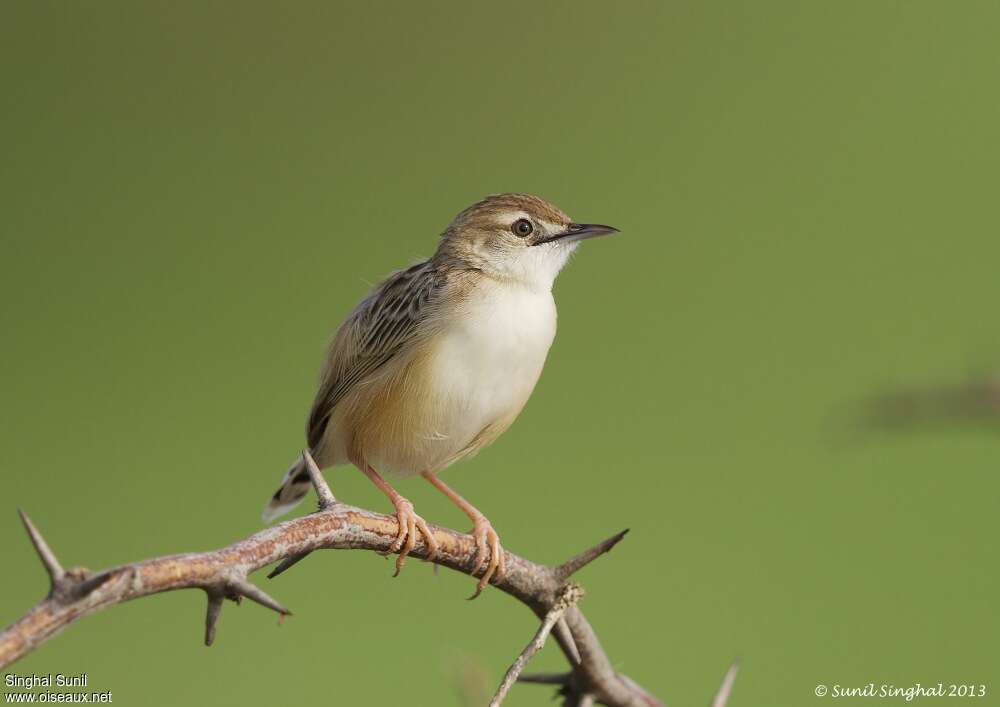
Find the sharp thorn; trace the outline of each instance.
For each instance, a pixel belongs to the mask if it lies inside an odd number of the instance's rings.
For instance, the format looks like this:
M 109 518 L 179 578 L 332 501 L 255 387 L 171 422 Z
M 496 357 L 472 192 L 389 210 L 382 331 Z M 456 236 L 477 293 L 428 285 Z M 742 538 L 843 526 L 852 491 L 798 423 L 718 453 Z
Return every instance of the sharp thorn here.
M 89 577 L 73 588 L 71 593 L 77 598 L 83 598 L 89 595 L 100 587 L 112 578 L 113 573 L 109 571 L 100 573 Z
M 630 529 L 626 529 L 582 552 L 556 568 L 556 572 L 562 579 L 566 579 L 602 555 L 607 553 L 624 538 Z
M 19 509 L 18 512 L 33 545 L 50 578 L 51 582 L 53 588 L 64 578 L 65 572 L 58 560 L 40 533 L 25 512 Z
M 730 667 L 724 677 L 722 683 L 711 704 L 711 707 L 725 707 L 734 684 L 739 668 L 739 662 L 737 659 Z
M 289 615 L 291 612 L 286 609 L 275 600 L 253 584 L 241 579 L 235 579 L 229 581 L 229 586 L 231 590 L 281 614 Z
M 307 557 L 311 551 L 286 558 L 279 563 L 267 576 L 268 579 L 272 579 L 283 573 L 299 562 Z
M 554 627 L 554 631 L 569 653 L 569 656 L 573 665 L 581 665 L 582 659 L 574 638 L 563 616 L 559 620 Z
M 337 502 L 333 494 L 320 469 L 308 449 L 304 449 L 302 453 L 302 457 L 318 497 L 319 505 L 320 510 L 324 510 L 336 504 Z
M 205 645 L 210 646 L 213 644 L 216 631 L 216 625 L 223 606 L 224 598 L 223 594 L 219 592 L 207 591 L 207 608 L 205 624 Z
M 553 685 L 569 685 L 573 673 L 567 672 L 565 673 L 543 673 L 523 674 L 518 677 L 517 681 L 525 683 Z

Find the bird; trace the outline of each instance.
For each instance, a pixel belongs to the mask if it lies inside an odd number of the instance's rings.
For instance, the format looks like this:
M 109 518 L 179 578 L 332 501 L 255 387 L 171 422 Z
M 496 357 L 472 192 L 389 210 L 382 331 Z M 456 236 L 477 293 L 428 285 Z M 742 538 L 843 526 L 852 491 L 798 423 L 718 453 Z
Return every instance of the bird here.
M 460 212 L 443 231 L 433 256 L 389 275 L 352 309 L 332 338 L 306 425 L 307 450 L 320 469 L 349 463 L 365 474 L 393 505 L 399 530 L 388 552 L 397 553 L 396 576 L 421 533 L 427 548 L 426 560 L 434 560 L 440 548 L 423 518 L 415 513 L 413 505 L 384 478 L 420 475 L 456 505 L 471 521 L 476 547 L 473 576 L 478 576 L 475 598 L 491 580 L 501 581 L 507 568 L 500 539 L 486 515 L 438 477 L 441 471 L 492 444 L 518 417 L 537 383 L 555 334 L 557 314 L 551 288 L 557 276 L 583 239 L 618 233 L 618 229 L 603 224 L 574 222 L 560 209 L 537 196 L 521 193 L 491 194 Z M 303 455 L 290 466 L 262 512 L 266 523 L 287 512 L 306 496 L 312 481 Z

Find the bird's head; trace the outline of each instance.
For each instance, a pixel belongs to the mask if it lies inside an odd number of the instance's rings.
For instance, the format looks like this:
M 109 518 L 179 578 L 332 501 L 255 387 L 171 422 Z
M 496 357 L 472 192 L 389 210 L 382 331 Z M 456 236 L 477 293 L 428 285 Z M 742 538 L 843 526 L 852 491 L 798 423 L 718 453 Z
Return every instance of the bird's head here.
M 605 225 L 576 223 L 558 208 L 538 197 L 526 194 L 506 193 L 489 196 L 460 212 L 443 233 L 438 252 L 440 256 L 455 259 L 495 277 L 517 281 L 534 288 L 550 288 L 556 276 L 581 240 L 618 232 L 615 228 Z

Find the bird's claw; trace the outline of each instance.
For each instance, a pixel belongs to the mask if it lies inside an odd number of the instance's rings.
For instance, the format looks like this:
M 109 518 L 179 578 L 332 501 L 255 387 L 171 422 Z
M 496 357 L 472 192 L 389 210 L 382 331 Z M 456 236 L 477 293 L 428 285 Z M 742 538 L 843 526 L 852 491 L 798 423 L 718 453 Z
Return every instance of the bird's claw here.
M 499 537 L 486 517 L 479 516 L 474 519 L 472 534 L 476 542 L 477 552 L 474 562 L 473 576 L 482 572 L 474 593 L 469 599 L 477 598 L 489 582 L 493 579 L 498 582 L 504 577 L 506 571 L 505 554 L 500 543 Z
M 437 555 L 440 547 L 423 518 L 415 513 L 412 503 L 404 498 L 399 498 L 394 502 L 399 529 L 396 539 L 389 548 L 390 553 L 399 553 L 395 564 L 394 577 L 399 575 L 406 558 L 415 545 L 417 530 L 421 533 L 428 548 L 427 561 L 432 561 Z

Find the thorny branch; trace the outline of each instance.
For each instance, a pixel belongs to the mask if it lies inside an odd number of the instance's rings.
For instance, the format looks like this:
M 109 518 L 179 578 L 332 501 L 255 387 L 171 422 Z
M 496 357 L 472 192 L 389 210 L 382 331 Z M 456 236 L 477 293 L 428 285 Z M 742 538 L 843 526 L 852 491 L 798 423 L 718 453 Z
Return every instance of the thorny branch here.
M 511 687 L 517 680 L 527 663 L 536 653 L 542 649 L 549 634 L 568 608 L 575 605 L 582 598 L 583 592 L 579 585 L 570 583 L 564 586 L 560 596 L 544 618 L 540 627 L 532 639 L 508 670 L 488 707 L 499 707 L 505 698 Z
M 83 569 L 64 569 L 26 513 L 20 513 L 28 535 L 50 578 L 50 593 L 23 616 L 0 632 L 0 668 L 9 666 L 82 617 L 130 600 L 177 589 L 196 588 L 206 592 L 205 644 L 211 646 L 225 598 L 237 602 L 244 597 L 276 612 L 281 619 L 292 613 L 247 579 L 250 573 L 274 563 L 280 563 L 269 576 L 277 576 L 316 549 L 359 549 L 385 553 L 399 532 L 396 518 L 338 502 L 309 455 L 305 455 L 320 503 L 318 512 L 269 527 L 219 550 L 159 557 L 94 572 Z M 624 535 L 624 531 L 557 567 L 540 565 L 508 552 L 506 556 L 507 572 L 494 586 L 528 606 L 541 620 L 550 619 L 552 632 L 570 663 L 570 671 L 557 680 L 569 704 L 580 705 L 597 703 L 614 707 L 656 707 L 662 703 L 637 684 L 615 670 L 584 615 L 564 597 L 570 575 L 611 549 Z M 470 575 L 475 572 L 476 544 L 471 536 L 438 526 L 429 525 L 441 549 L 434 563 Z M 427 548 L 421 537 L 410 554 L 426 560 Z M 732 683 L 728 673 L 721 702 L 714 703 L 721 707 Z M 552 622 L 554 607 L 563 608 Z M 521 676 L 521 681 L 536 681 L 527 676 Z

